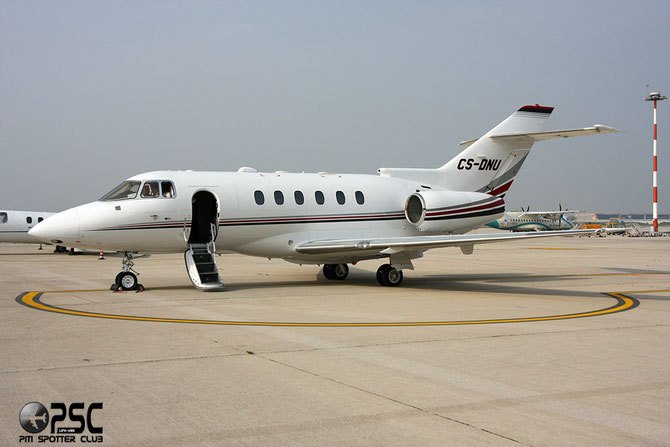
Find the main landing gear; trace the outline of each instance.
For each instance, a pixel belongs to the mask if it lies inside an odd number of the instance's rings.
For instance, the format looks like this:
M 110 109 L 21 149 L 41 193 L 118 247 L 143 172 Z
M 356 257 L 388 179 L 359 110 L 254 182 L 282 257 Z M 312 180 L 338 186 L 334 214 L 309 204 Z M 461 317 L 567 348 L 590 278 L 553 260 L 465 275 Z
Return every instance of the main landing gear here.
M 134 263 L 132 254 L 128 252 L 124 252 L 124 256 L 122 262 L 122 271 L 116 276 L 114 284 L 111 285 L 110 290 L 115 291 L 122 291 L 135 290 L 139 292 L 144 291 L 144 286 L 138 282 L 137 276 L 139 273 L 132 269 Z
M 402 270 L 398 270 L 390 264 L 384 264 L 377 269 L 376 277 L 379 284 L 384 286 L 395 287 L 399 286 L 403 280 L 403 275 Z M 323 273 L 326 278 L 330 280 L 343 280 L 347 278 L 349 271 L 347 264 L 325 264 L 323 267 Z
M 376 276 L 377 281 L 380 285 L 392 287 L 396 287 L 400 285 L 403 279 L 403 275 L 402 271 L 395 268 L 390 264 L 382 264 L 377 271 Z
M 323 273 L 326 278 L 330 280 L 343 280 L 347 278 L 349 271 L 348 264 L 325 264 L 323 268 Z

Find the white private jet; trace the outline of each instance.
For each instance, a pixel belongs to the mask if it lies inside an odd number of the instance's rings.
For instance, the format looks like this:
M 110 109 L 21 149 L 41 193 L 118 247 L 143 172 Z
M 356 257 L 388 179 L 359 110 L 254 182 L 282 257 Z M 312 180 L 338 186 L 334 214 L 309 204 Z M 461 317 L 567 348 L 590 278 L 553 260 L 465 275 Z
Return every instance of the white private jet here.
M 44 242 L 37 238 L 28 234 L 29 230 L 38 223 L 51 216 L 57 214 L 53 212 L 32 211 L 0 210 L 0 242 L 11 243 L 18 243 L 41 244 Z M 63 252 L 67 251 L 66 247 L 56 246 L 56 252 Z
M 259 172 L 251 168 L 241 168 L 236 172 L 157 171 L 131 177 L 97 201 L 66 210 L 35 226 L 29 234 L 49 242 L 124 253 L 121 270 L 111 290 L 143 289 L 133 269 L 133 256 L 138 253 L 184 252 L 187 270 L 193 284 L 199 289 L 215 289 L 223 287 L 214 256 L 217 251 L 230 251 L 253 256 L 282 259 L 297 264 L 324 264 L 323 273 L 327 279 L 342 280 L 348 276 L 348 264 L 371 259 L 390 258 L 376 273 L 380 285 L 397 286 L 403 281 L 402 269 L 413 269 L 412 261 L 431 248 L 457 246 L 466 254 L 472 253 L 475 244 L 588 232 L 593 230 L 507 234 L 464 234 L 503 215 L 505 196 L 534 142 L 546 139 L 618 132 L 615 128 L 600 125 L 579 129 L 543 132 L 543 127 L 554 108 L 536 105 L 522 107 L 479 139 L 460 143 L 468 148 L 438 169 L 380 168 L 377 175 L 315 173 Z
M 500 218 L 486 224 L 486 226 L 503 230 L 508 230 L 513 232 L 534 231 L 547 231 L 568 230 L 574 228 L 577 223 L 574 217 L 574 213 L 581 212 L 581 210 L 563 210 L 559 203 L 559 210 L 547 211 L 530 211 L 529 209 L 520 211 L 507 212 Z

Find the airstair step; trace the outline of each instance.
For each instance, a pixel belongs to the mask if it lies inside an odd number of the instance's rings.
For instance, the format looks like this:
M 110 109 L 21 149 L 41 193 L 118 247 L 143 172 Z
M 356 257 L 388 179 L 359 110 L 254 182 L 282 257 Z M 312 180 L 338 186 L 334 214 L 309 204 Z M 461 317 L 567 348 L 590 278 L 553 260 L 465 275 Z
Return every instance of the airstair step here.
M 215 283 L 219 284 L 219 278 L 218 273 L 212 273 L 204 274 L 200 273 L 200 278 L 203 284 Z
M 214 262 L 210 253 L 198 254 L 193 253 L 193 257 L 194 261 L 196 264 L 203 263 L 210 263 Z
M 196 267 L 200 275 L 210 273 L 214 273 L 218 272 L 217 267 L 216 269 L 216 264 L 210 263 L 206 264 L 196 264 Z

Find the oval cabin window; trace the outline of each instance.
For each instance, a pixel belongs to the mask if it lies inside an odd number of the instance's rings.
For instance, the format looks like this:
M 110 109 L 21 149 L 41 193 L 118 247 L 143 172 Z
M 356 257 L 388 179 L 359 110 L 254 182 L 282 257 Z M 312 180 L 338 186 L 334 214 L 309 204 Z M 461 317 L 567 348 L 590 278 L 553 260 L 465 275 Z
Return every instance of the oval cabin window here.
M 257 189 L 254 193 L 255 203 L 256 201 L 257 205 L 263 205 L 264 203 L 264 195 L 262 191 L 258 190 Z

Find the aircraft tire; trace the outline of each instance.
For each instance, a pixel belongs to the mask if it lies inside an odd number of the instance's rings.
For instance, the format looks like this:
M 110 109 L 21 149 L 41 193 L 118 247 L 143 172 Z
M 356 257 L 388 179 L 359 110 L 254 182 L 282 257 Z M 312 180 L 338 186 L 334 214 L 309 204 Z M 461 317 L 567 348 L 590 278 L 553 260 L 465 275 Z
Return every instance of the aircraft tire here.
M 377 271 L 377 280 L 380 285 L 391 287 L 397 287 L 402 283 L 403 279 L 403 274 L 401 270 L 397 270 L 389 264 L 383 264 Z
M 131 272 L 120 272 L 116 277 L 115 281 L 115 285 L 117 285 L 118 289 L 125 290 L 135 290 L 138 286 L 138 281 L 136 275 Z
M 392 267 L 390 268 L 386 277 L 386 282 L 388 286 L 392 287 L 396 287 L 400 286 L 403 280 L 403 274 L 402 270 L 398 270 Z
M 338 280 L 342 280 L 346 279 L 349 273 L 349 269 L 347 264 L 334 264 L 336 265 L 332 265 L 331 273 L 333 278 L 332 279 Z
M 326 279 L 331 280 L 335 279 L 334 274 L 334 268 L 335 264 L 325 264 L 323 267 L 323 274 Z
M 376 278 L 379 285 L 385 286 L 387 285 L 384 281 L 384 270 L 386 265 L 387 267 L 387 264 L 383 264 L 385 265 L 380 266 L 377 271 L 376 274 Z

